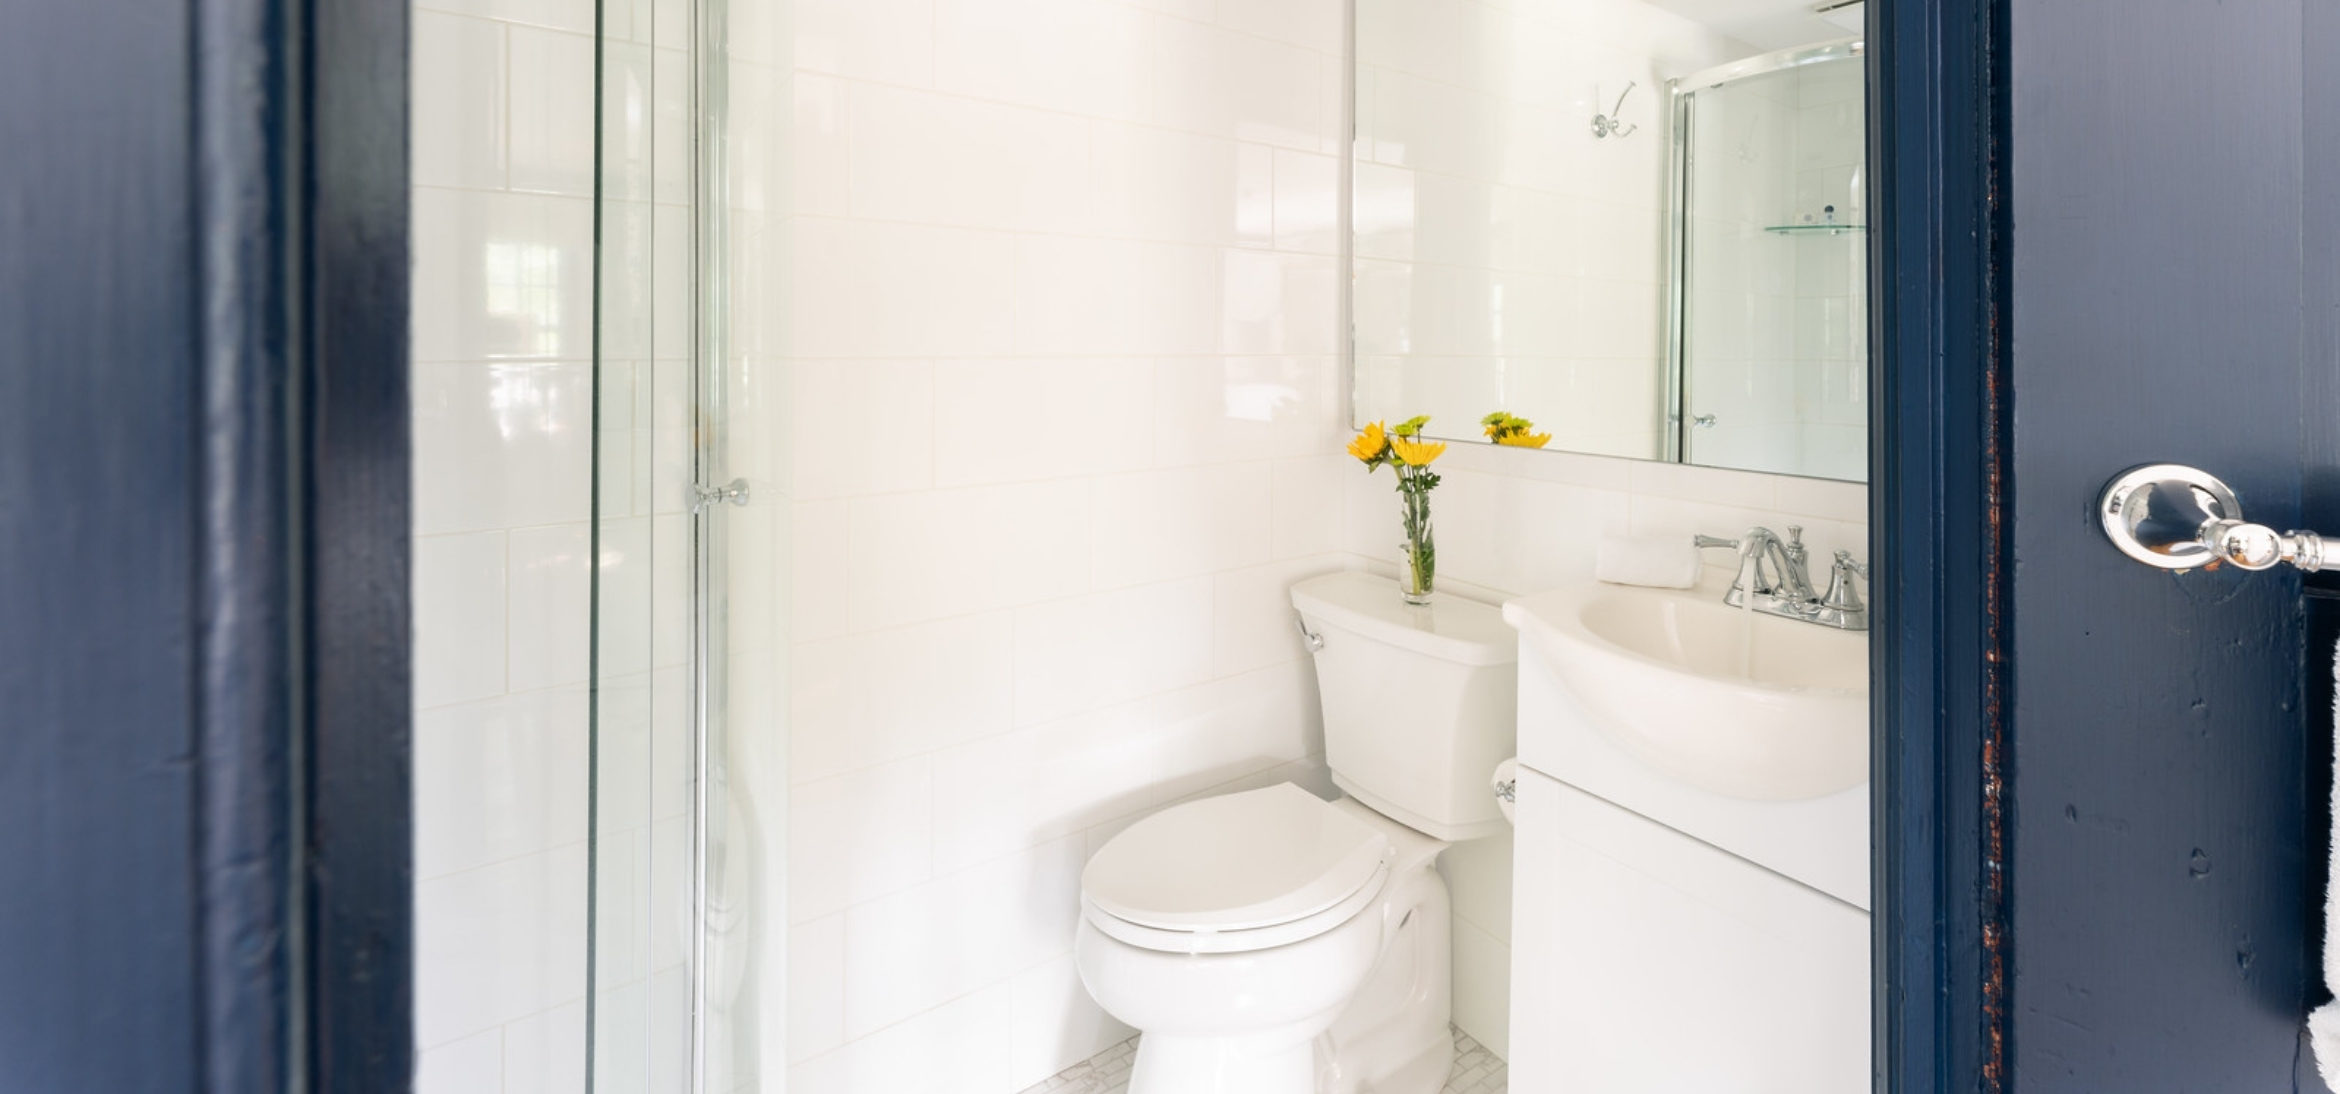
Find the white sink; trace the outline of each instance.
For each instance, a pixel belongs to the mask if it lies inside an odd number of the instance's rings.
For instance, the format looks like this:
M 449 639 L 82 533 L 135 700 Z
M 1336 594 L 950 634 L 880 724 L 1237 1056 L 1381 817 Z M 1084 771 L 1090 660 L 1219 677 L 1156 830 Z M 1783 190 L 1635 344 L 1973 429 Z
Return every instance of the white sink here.
M 1541 658 L 1606 739 L 1664 774 L 1714 794 L 1782 802 L 1822 797 L 1863 784 L 1868 775 L 1868 662 L 1866 634 L 1745 612 L 1720 603 L 1723 586 L 1709 583 L 1688 591 L 1594 584 L 1514 600 L 1504 605 L 1503 616 L 1528 639 L 1522 654 Z

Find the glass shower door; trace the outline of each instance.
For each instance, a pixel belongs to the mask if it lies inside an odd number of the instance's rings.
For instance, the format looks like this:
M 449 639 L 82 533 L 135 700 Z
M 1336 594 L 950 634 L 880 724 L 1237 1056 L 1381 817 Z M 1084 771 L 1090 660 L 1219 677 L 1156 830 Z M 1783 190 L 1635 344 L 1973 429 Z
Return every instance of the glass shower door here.
M 693 355 L 696 312 L 691 0 L 601 0 L 597 43 L 595 413 L 590 974 L 588 980 L 588 1088 L 600 1094 L 684 1094 L 694 1090 L 694 954 L 697 948 L 694 721 L 700 690 L 695 664 L 699 612 L 693 518 L 694 447 L 703 421 Z
M 785 435 L 787 372 L 769 246 L 734 246 L 764 228 L 763 211 L 776 207 L 786 129 L 752 102 L 746 123 L 733 116 L 728 97 L 733 55 L 775 56 L 787 22 L 761 0 L 601 0 L 597 118 L 596 480 L 594 525 L 592 910 L 587 1049 L 595 1094 L 780 1094 L 785 1088 L 786 617 L 784 587 L 789 508 L 776 454 Z M 734 5 L 754 6 L 756 37 L 744 44 L 728 36 Z M 754 286 L 753 302 L 735 310 L 729 305 L 735 281 Z
M 1677 296 L 1671 340 L 1681 385 L 1679 434 L 1686 463 L 1855 480 L 1866 478 L 1866 227 L 1864 69 L 1857 44 L 1838 43 L 1768 55 L 1676 82 L 1675 281 Z

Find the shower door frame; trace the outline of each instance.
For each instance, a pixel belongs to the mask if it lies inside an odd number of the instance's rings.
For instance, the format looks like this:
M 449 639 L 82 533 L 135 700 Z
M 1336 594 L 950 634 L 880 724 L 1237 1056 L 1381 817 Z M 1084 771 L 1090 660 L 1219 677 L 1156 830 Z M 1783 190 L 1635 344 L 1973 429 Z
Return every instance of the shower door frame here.
M 687 762 L 689 768 L 685 862 L 680 866 L 689 932 L 683 1073 L 690 1094 L 707 1092 L 709 1049 L 708 903 L 710 858 L 718 852 L 723 802 L 713 797 L 725 783 L 726 566 L 723 514 L 727 504 L 749 504 L 744 488 L 734 495 L 723 479 L 726 436 L 724 383 L 728 346 L 728 166 L 724 136 L 728 117 L 727 45 L 729 0 L 663 0 L 689 9 L 684 54 L 688 154 L 684 182 L 690 197 L 685 321 L 689 339 L 686 422 L 690 480 L 683 484 L 690 567 Z M 589 1089 L 601 1083 L 592 1066 L 607 1030 L 589 1000 L 586 1046 Z M 609 123 L 596 102 L 596 173 L 607 169 L 599 147 Z M 672 891 L 656 881 L 665 871 L 652 868 L 650 902 L 665 900 Z M 597 910 L 601 897 L 598 867 L 590 878 L 586 900 Z M 597 926 L 589 930 L 589 964 L 599 961 Z M 595 197 L 597 224 L 605 201 L 597 178 Z M 599 649 L 601 618 L 595 609 L 593 646 Z M 607 84 L 597 78 L 597 96 L 607 95 Z M 652 348 L 646 367 L 657 368 L 657 354 Z M 597 26 L 597 55 L 606 45 Z M 645 1012 L 653 1029 L 661 1016 Z M 594 584 L 596 601 L 601 588 L 598 569 Z M 600 668 L 595 665 L 594 688 L 598 693 Z M 648 1029 L 622 1032 L 647 1037 Z M 650 596 L 660 595 L 653 576 Z M 597 749 L 593 777 L 600 775 Z
M 1660 435 L 1664 438 L 1663 462 L 1691 464 L 1689 431 L 1695 422 L 1686 412 L 1689 389 L 1688 325 L 1690 261 L 1693 246 L 1691 174 L 1696 167 L 1693 104 L 1696 94 L 1742 79 L 1772 74 L 1811 64 L 1859 60 L 1865 55 L 1865 36 L 1856 36 L 1820 44 L 1777 50 L 1717 66 L 1667 81 L 1665 115 L 1669 121 L 1663 246 L 1667 270 L 1667 295 L 1664 305 L 1665 336 L 1664 389 Z

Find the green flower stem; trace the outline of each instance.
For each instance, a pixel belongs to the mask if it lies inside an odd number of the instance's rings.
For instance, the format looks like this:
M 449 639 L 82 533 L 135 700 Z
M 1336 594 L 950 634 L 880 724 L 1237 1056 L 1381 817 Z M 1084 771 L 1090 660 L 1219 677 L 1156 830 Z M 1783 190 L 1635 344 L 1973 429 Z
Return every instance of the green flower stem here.
M 1407 592 L 1411 595 L 1427 595 L 1434 590 L 1436 556 L 1431 524 L 1430 493 L 1438 484 L 1440 478 L 1428 469 L 1399 466 L 1397 470 L 1398 480 L 1397 489 L 1402 499 L 1402 519 L 1405 541 L 1402 546 L 1408 568 Z

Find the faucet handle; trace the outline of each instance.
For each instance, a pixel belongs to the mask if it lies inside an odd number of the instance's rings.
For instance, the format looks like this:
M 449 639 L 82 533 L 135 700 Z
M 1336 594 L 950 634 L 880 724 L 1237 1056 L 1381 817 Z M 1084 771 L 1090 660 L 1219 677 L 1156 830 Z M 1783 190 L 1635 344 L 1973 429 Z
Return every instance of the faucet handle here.
M 1786 528 L 1789 546 L 1796 548 L 1802 548 L 1801 536 L 1803 531 L 1802 525 L 1788 524 Z
M 1829 588 L 1821 601 L 1823 607 L 1854 611 L 1864 610 L 1865 604 L 1853 584 L 1854 575 L 1866 581 L 1870 572 L 1868 566 L 1856 562 L 1848 550 L 1837 550 Z
M 1701 549 L 1710 548 L 1720 548 L 1736 550 L 1740 545 L 1741 540 L 1711 536 L 1697 533 L 1694 537 L 1694 546 Z

